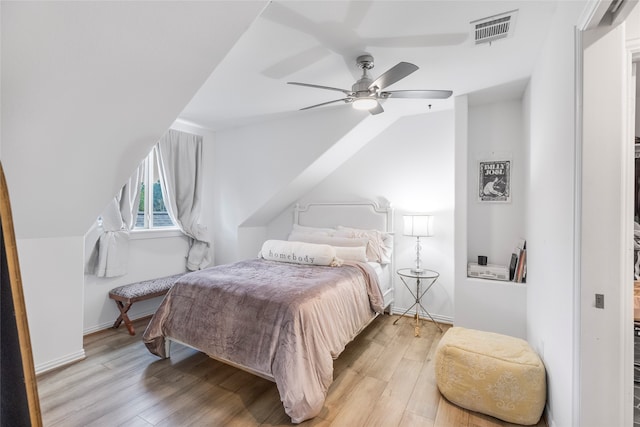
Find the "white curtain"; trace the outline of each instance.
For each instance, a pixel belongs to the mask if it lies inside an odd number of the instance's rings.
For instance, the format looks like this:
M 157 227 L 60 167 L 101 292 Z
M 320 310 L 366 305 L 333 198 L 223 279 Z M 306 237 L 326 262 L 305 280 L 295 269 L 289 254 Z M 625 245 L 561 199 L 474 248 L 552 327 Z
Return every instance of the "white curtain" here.
M 102 214 L 102 230 L 97 246 L 97 256 L 95 274 L 99 277 L 112 277 L 124 275 L 128 270 L 129 248 L 129 232 L 135 225 L 140 197 L 140 188 L 144 171 L 144 166 L 140 165 L 132 176 L 117 195 L 113 198 Z
M 192 271 L 207 267 L 211 260 L 210 249 L 210 241 L 206 227 L 200 223 L 202 174 L 202 137 L 170 129 L 160 140 L 154 149 L 155 150 L 165 205 L 172 220 L 179 227 L 183 233 L 191 238 L 190 247 L 187 258 L 187 268 Z

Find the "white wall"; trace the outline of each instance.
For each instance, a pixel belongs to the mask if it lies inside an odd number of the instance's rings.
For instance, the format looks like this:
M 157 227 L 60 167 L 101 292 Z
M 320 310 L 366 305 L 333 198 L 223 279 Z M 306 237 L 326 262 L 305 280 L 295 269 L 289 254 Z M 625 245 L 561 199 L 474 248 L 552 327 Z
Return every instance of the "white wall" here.
M 217 132 L 213 165 L 214 185 L 212 192 L 215 214 L 214 240 L 216 264 L 223 264 L 250 257 L 255 257 L 261 245 L 264 231 L 259 230 L 267 220 L 251 222 L 253 215 L 261 216 L 260 209 L 269 204 L 272 199 L 279 196 L 279 192 L 311 166 L 318 157 L 328 150 L 364 118 L 353 109 L 328 109 L 306 112 L 285 119 Z M 294 194 L 290 201 L 280 200 L 282 209 L 296 199 Z M 246 222 L 249 227 L 240 234 L 238 230 Z M 316 185 L 311 179 L 308 185 Z
M 85 334 L 112 326 L 119 313 L 114 301 L 108 298 L 109 290 L 118 286 L 144 280 L 185 272 L 186 257 L 189 247 L 189 239 L 178 231 L 170 232 L 172 236 L 166 237 L 167 231 L 156 233 L 132 233 L 129 248 L 128 274 L 122 276 L 107 278 L 98 277 L 93 274 L 84 274 L 84 325 L 83 330 Z M 179 122 L 172 124 L 173 129 L 203 136 L 203 181 L 202 190 L 205 195 L 212 193 L 213 181 L 214 134 L 210 130 Z M 135 303 L 127 314 L 132 319 L 143 317 L 154 313 L 163 298 L 159 297 L 154 299 Z M 211 197 L 203 197 L 201 220 L 210 231 L 214 228 L 214 208 Z M 92 229 L 84 235 L 85 257 L 93 250 L 99 232 Z M 210 249 L 213 256 L 214 249 L 212 244 Z
M 265 5 L 264 1 L 220 2 L 3 2 L 1 20 L 2 56 L 1 65 L 2 161 L 10 191 L 25 292 L 36 369 L 82 355 L 84 234 L 104 206 L 155 142 L 168 128 L 193 95 Z M 57 260 L 54 273 L 46 271 L 51 258 Z M 224 25 L 212 25 L 220 16 L 224 17 Z M 190 73 L 184 73 L 186 63 Z
M 84 310 L 83 333 L 86 334 L 112 326 L 119 313 L 114 301 L 108 298 L 109 290 L 118 286 L 142 280 L 167 276 L 185 271 L 185 257 L 189 247 L 187 238 L 182 235 L 177 237 L 151 238 L 131 238 L 129 250 L 129 263 L 128 274 L 111 278 L 103 278 L 90 274 L 84 274 Z M 131 320 L 154 313 L 162 299 L 160 298 L 134 303 L 128 314 Z M 143 331 L 135 331 L 141 335 Z
M 204 2 L 4 2 L 2 17 L 2 69 L 3 158 L 9 186 L 14 189 L 13 205 L 17 238 L 80 235 L 86 231 L 110 196 L 115 194 L 139 161 L 170 126 L 183 108 L 265 5 L 264 1 L 218 1 Z M 41 221 L 41 209 L 55 207 L 48 212 L 48 223 Z M 62 191 L 77 195 L 60 202 L 59 198 Z M 212 25 L 223 16 L 225 25 Z
M 525 127 L 528 137 L 525 153 L 529 160 L 525 183 L 529 197 L 527 202 L 528 216 L 526 231 L 528 249 L 527 298 L 527 340 L 541 356 L 547 369 L 548 387 L 548 415 L 551 426 L 573 426 L 576 416 L 574 404 L 578 399 L 574 381 L 576 327 L 575 318 L 574 234 L 575 149 L 574 119 L 575 115 L 574 42 L 574 27 L 583 6 L 580 2 L 560 2 L 549 33 L 541 51 L 525 96 Z M 606 392 L 601 389 L 592 389 L 603 401 L 607 400 Z M 608 419 L 603 425 L 621 425 Z
M 524 238 L 526 195 L 522 180 L 526 169 L 526 159 L 522 156 L 525 139 L 522 116 L 523 112 L 520 100 L 504 99 L 503 88 L 488 88 L 483 91 L 483 96 L 488 96 L 495 101 L 487 104 L 475 104 L 470 108 L 467 95 L 456 99 L 456 187 L 456 216 L 455 325 L 504 334 L 526 339 L 526 285 L 516 283 L 472 278 L 467 277 L 466 267 L 468 262 L 477 262 L 477 255 L 487 255 L 490 263 L 507 266 L 512 252 L 519 238 Z M 478 183 L 478 161 L 492 158 L 512 160 L 512 202 L 507 204 L 481 204 L 477 201 Z M 520 96 L 520 91 L 508 96 Z
M 623 369 L 622 356 L 625 329 L 620 327 L 620 313 L 625 312 L 623 294 L 631 291 L 633 280 L 631 262 L 628 271 L 622 271 L 622 259 L 630 255 L 619 231 L 633 218 L 632 203 L 625 204 L 625 192 L 630 189 L 623 181 L 630 183 L 632 173 L 625 177 L 623 171 L 628 170 L 621 166 L 630 164 L 632 152 L 630 141 L 626 140 L 625 117 L 627 96 L 624 75 L 621 70 L 626 68 L 625 36 L 624 25 L 607 30 L 606 34 L 589 32 L 585 34 L 584 66 L 581 215 L 581 328 L 583 332 L 580 337 L 581 374 L 581 425 L 596 426 L 608 423 L 615 425 L 624 425 L 624 406 L 626 401 L 623 386 L 625 371 L 630 379 L 633 373 L 630 369 Z M 595 293 L 605 294 L 605 309 L 594 308 Z M 592 370 L 591 367 L 610 366 L 608 370 Z M 632 318 L 629 312 L 627 327 L 630 327 Z M 632 232 L 629 228 L 628 238 L 627 242 L 631 241 Z M 629 212 L 621 211 L 622 206 L 629 207 Z
M 526 220 L 525 202 L 526 196 L 523 184 L 524 168 L 527 160 L 523 157 L 524 137 L 522 122 L 522 108 L 520 98 L 487 104 L 474 105 L 469 108 L 468 125 L 468 169 L 467 190 L 468 204 L 467 212 L 468 228 L 468 262 L 477 262 L 477 255 L 487 255 L 489 263 L 508 266 L 513 251 L 519 238 L 526 238 L 524 232 Z M 511 160 L 511 203 L 478 203 L 478 162 L 482 160 Z
M 35 369 L 38 373 L 84 357 L 82 338 L 82 320 L 78 313 L 82 311 L 83 302 L 82 269 L 77 267 L 78 261 L 83 259 L 84 241 L 83 235 L 61 238 L 17 239 L 18 253 L 32 346 Z
M 453 110 L 444 111 L 401 118 L 314 188 L 302 197 L 301 202 L 326 201 L 388 200 L 395 209 L 395 268 L 402 268 L 415 266 L 415 238 L 402 236 L 402 214 L 413 212 L 423 212 L 435 215 L 435 236 L 422 239 L 422 259 L 424 267 L 438 271 L 440 278 L 423 302 L 434 318 L 447 322 L 453 322 L 453 250 L 454 228 L 453 220 L 454 200 L 454 121 Z M 291 210 L 287 209 L 270 224 L 268 237 L 284 238 L 289 230 L 282 225 L 292 223 Z M 394 311 L 401 312 L 414 302 L 408 292 L 396 276 L 396 298 Z

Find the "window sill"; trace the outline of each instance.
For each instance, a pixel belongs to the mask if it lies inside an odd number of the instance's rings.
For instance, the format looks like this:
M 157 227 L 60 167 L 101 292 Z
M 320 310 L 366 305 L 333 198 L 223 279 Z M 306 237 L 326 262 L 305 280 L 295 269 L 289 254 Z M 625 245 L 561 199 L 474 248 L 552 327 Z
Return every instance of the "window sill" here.
M 180 229 L 176 227 L 170 227 L 172 228 L 154 229 L 132 230 L 130 233 L 130 239 L 133 240 L 151 239 L 160 238 L 167 238 L 184 236 Z

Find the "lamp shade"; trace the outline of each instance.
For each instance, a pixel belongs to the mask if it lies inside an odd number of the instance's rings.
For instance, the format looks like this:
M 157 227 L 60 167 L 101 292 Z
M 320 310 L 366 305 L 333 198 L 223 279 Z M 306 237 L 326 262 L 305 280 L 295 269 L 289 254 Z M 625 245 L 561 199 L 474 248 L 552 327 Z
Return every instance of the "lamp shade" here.
M 433 215 L 406 215 L 403 217 L 404 223 L 404 232 L 403 234 L 408 236 L 423 237 L 433 236 Z

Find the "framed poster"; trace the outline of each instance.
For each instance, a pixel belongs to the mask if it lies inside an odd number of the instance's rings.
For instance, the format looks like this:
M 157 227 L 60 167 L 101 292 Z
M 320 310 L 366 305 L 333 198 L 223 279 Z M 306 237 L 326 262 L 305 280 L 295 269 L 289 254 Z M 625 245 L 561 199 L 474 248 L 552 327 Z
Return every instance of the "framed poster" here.
M 478 198 L 479 202 L 496 202 L 509 203 L 511 200 L 510 176 L 511 168 L 511 160 L 487 160 L 485 161 L 479 161 L 479 175 Z

